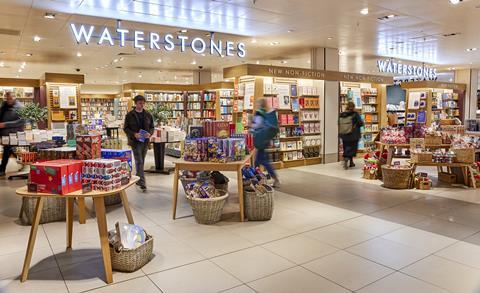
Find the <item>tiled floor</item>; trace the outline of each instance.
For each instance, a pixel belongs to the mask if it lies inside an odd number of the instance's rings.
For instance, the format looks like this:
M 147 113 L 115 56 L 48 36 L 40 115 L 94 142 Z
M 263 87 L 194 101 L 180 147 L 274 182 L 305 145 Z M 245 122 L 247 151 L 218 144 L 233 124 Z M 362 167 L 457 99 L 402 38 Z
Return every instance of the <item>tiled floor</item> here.
M 251 292 L 400 293 L 480 292 L 480 205 L 480 192 L 458 188 L 451 190 L 444 187 L 425 192 L 385 190 L 378 183 L 361 179 L 359 169 L 345 171 L 335 164 L 280 170 L 283 186 L 276 192 L 274 217 L 271 221 L 240 223 L 230 215 L 217 225 L 205 226 L 194 223 L 188 203 L 180 196 L 178 213 L 181 219 L 171 220 L 171 197 L 172 176 L 158 175 L 148 177 L 149 191 L 144 194 L 133 188 L 128 193 L 135 222 L 145 227 L 154 238 L 154 257 L 143 269 L 131 274 L 114 272 L 114 283 L 108 286 L 104 283 L 96 220 L 91 216 L 85 225 L 74 224 L 74 243 L 72 252 L 65 252 L 65 224 L 60 222 L 41 225 L 28 281 L 20 284 L 18 278 L 22 265 L 30 226 L 22 226 L 17 219 L 20 202 L 13 189 L 22 185 L 21 181 L 0 181 L 0 292 L 143 292 L 216 292 L 247 293 Z M 126 221 L 122 207 L 108 207 L 108 223 L 111 228 L 116 221 Z M 235 199 L 232 195 L 227 210 L 236 210 Z M 91 208 L 91 201 L 87 201 L 90 215 L 94 214 Z M 232 191 L 236 183 L 231 175 Z

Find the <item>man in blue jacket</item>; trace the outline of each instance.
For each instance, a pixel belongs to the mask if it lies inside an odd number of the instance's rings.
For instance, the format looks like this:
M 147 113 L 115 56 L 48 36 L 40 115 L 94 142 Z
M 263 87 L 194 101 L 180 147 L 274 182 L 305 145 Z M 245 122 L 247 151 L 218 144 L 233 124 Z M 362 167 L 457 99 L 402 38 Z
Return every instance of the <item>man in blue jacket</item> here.
M 20 116 L 17 111 L 23 107 L 21 103 L 17 101 L 15 97 L 10 91 L 5 94 L 5 101 L 1 104 L 0 111 L 0 136 L 9 136 L 10 133 L 20 132 L 24 130 L 25 121 Z M 9 158 L 14 152 L 14 148 L 9 145 L 3 145 L 3 152 L 2 161 L 0 167 L 0 176 L 5 176 L 5 173 Z

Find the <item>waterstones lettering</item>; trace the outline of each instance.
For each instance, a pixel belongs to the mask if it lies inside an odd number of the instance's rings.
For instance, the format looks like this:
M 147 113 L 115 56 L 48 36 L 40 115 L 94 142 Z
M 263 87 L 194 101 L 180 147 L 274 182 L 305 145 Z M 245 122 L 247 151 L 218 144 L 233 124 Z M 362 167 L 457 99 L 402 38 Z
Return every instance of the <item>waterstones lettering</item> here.
M 384 60 L 377 60 L 377 66 L 380 72 L 386 73 L 390 73 L 396 75 L 393 80 L 437 80 L 437 69 L 425 65 L 419 66 L 412 65 L 408 64 L 397 63 L 389 59 Z
M 232 57 L 236 55 L 241 58 L 246 57 L 246 47 L 243 42 L 239 42 L 216 40 L 212 38 L 206 40 L 197 36 L 190 41 L 188 36 L 180 35 L 166 34 L 162 36 L 154 32 L 147 32 L 135 30 L 131 30 L 119 28 L 115 29 L 104 27 L 100 33 L 97 44 L 115 46 L 114 39 L 120 47 L 126 47 L 126 41 L 132 41 L 134 47 L 143 50 L 147 48 L 154 50 L 174 51 L 176 46 L 180 47 L 180 52 L 186 52 L 188 46 L 194 54 L 203 54 L 207 52 L 212 55 L 217 55 L 221 57 Z M 70 26 L 77 43 L 85 42 L 87 45 L 95 36 L 96 28 L 92 25 L 78 25 L 71 23 Z

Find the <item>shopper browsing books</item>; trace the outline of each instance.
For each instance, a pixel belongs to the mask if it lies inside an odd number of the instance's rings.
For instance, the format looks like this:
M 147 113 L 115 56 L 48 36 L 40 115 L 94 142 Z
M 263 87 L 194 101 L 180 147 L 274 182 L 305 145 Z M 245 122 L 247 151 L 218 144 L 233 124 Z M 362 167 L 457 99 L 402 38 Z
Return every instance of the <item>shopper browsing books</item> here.
M 0 136 L 9 136 L 10 133 L 15 133 L 21 131 L 23 131 L 25 122 L 19 115 L 17 111 L 23 107 L 22 105 L 10 91 L 5 94 L 5 100 L 2 104 L 0 108 Z M 0 176 L 5 176 L 5 173 L 9 158 L 14 152 L 14 148 L 9 145 L 3 145 L 3 154 L 2 161 L 0 167 Z
M 258 168 L 260 165 L 264 166 L 267 171 L 274 180 L 274 187 L 279 187 L 280 183 L 278 176 L 268 160 L 266 149 L 269 145 L 271 140 L 276 136 L 279 131 L 277 116 L 274 109 L 269 110 L 266 98 L 260 98 L 256 100 L 256 112 L 252 122 L 252 132 L 254 141 L 254 145 L 256 149 L 256 155 L 255 164 Z
M 341 113 L 339 119 L 339 136 L 342 140 L 343 148 L 344 168 L 347 169 L 355 166 L 353 159 L 356 157 L 358 149 L 358 144 L 361 137 L 361 128 L 364 124 L 359 114 L 355 110 L 355 104 L 352 102 L 348 102 L 345 112 Z
M 154 131 L 154 123 L 152 115 L 144 109 L 146 100 L 143 96 L 139 95 L 134 97 L 135 108 L 126 115 L 124 125 L 124 130 L 128 139 L 128 143 L 132 149 L 134 157 L 136 170 L 136 174 L 140 179 L 136 184 L 144 191 L 146 191 L 146 183 L 144 173 L 144 163 L 149 144 L 149 140 Z

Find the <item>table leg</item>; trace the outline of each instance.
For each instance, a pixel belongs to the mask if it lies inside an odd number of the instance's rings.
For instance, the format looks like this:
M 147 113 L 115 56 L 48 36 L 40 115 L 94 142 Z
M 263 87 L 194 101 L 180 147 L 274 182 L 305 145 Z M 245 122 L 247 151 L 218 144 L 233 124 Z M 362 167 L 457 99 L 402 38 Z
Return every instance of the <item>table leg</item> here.
M 173 200 L 172 213 L 172 217 L 175 221 L 176 217 L 177 200 L 178 196 L 178 187 L 179 173 L 179 169 L 177 165 L 176 164 L 175 169 L 173 187 Z
M 477 188 L 476 184 L 476 180 L 474 174 L 473 169 L 470 165 L 468 168 L 468 170 L 470 174 L 470 180 L 472 181 L 472 185 L 475 190 Z
M 21 221 L 22 221 L 23 214 L 24 210 L 24 199 L 22 196 L 22 204 L 20 209 L 19 216 L 18 216 Z
M 107 224 L 105 212 L 104 197 L 94 197 L 93 199 L 94 203 L 97 221 L 99 234 L 102 253 L 105 272 L 106 283 L 112 283 L 113 281 L 111 261 L 110 254 L 108 238 Z
M 67 230 L 66 237 L 67 249 L 71 249 L 72 247 L 73 226 L 73 217 L 74 203 L 74 199 L 73 197 L 69 197 L 67 198 L 66 199 L 66 224 Z
M 237 170 L 237 177 L 238 193 L 240 209 L 240 221 L 243 222 L 244 220 L 244 200 L 243 187 L 243 183 L 242 166 L 239 166 Z
M 134 224 L 133 216 L 132 215 L 128 200 L 125 190 L 120 191 L 120 195 L 124 209 L 125 213 L 127 217 L 129 225 L 130 224 Z
M 31 261 L 37 233 L 43 207 L 44 197 L 39 196 L 37 200 L 34 217 L 32 223 L 27 249 L 21 276 L 21 282 L 25 282 L 27 279 L 30 265 Z
M 85 198 L 83 197 L 78 197 L 77 200 L 78 204 L 79 218 L 79 223 L 81 224 L 85 224 L 86 222 L 86 211 Z
M 394 149 L 393 147 L 387 147 L 387 163 L 386 161 L 387 166 L 390 166 L 392 162 L 393 159 L 393 155 Z
M 468 188 L 469 183 L 468 185 L 469 182 L 467 181 L 469 180 L 468 173 L 468 167 L 462 167 L 461 169 L 463 174 L 464 180 L 464 186 L 465 184 Z

